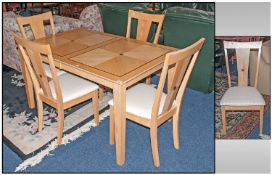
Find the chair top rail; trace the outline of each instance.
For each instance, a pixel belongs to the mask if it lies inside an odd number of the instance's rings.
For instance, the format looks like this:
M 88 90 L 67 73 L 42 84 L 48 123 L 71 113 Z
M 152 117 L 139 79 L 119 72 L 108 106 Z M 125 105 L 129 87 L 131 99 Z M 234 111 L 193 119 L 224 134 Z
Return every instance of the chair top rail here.
M 250 42 L 237 42 L 225 41 L 223 42 L 224 44 L 224 48 L 227 49 L 240 49 L 245 48 L 260 49 L 262 45 L 262 41 Z

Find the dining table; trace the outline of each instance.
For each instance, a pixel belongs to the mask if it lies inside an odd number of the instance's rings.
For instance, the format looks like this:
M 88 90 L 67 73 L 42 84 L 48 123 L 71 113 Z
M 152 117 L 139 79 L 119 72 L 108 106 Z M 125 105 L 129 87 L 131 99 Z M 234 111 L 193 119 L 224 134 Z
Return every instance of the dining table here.
M 126 90 L 133 85 L 155 73 L 162 69 L 166 53 L 178 50 L 176 48 L 142 41 L 112 34 L 88 30 L 83 28 L 73 30 L 64 32 L 51 36 L 35 40 L 35 42 L 47 44 L 50 44 L 54 61 L 56 67 L 60 69 L 76 75 L 111 89 L 113 93 L 115 126 L 116 161 L 117 164 L 121 166 L 125 163 L 126 128 L 126 118 L 125 114 L 126 108 Z M 171 78 L 171 70 L 169 70 L 169 78 Z M 28 80 L 30 75 L 25 75 Z M 43 61 L 48 62 L 45 58 Z

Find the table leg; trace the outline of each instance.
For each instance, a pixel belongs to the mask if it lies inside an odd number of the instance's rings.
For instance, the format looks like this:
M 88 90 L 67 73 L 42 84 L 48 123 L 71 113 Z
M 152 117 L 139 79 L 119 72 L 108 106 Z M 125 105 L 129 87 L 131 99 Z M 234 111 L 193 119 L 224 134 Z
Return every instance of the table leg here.
M 117 84 L 115 84 L 113 88 L 114 111 L 115 125 L 115 133 L 116 153 L 116 161 L 119 166 L 123 165 L 125 161 L 125 154 L 126 128 L 125 106 L 126 102 L 125 93 L 126 95 L 126 89 L 124 86 Z
M 35 108 L 35 103 L 34 96 L 33 85 L 31 79 L 30 74 L 23 59 L 21 54 L 18 56 L 20 57 L 21 67 L 22 72 L 25 84 L 25 87 L 27 99 L 29 108 L 31 109 Z

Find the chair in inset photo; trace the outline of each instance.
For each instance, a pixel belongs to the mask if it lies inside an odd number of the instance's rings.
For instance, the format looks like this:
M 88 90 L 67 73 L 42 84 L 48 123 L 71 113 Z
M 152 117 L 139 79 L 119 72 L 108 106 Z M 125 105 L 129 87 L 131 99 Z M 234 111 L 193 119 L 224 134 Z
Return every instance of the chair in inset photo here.
M 222 115 L 222 134 L 226 136 L 227 130 L 226 115 L 226 111 L 260 111 L 260 127 L 259 134 L 262 135 L 263 129 L 263 117 L 265 102 L 262 95 L 257 89 L 260 60 L 262 42 L 236 42 L 224 41 L 224 46 L 226 66 L 227 71 L 228 83 L 229 89 L 225 93 L 222 98 L 220 102 Z M 235 49 L 237 61 L 238 82 L 238 86 L 231 87 L 231 79 L 229 67 L 228 49 Z M 249 76 L 248 78 L 249 70 L 249 58 L 251 50 L 257 50 L 258 52 L 256 59 L 256 71 L 255 76 L 254 87 L 248 86 L 249 82 Z

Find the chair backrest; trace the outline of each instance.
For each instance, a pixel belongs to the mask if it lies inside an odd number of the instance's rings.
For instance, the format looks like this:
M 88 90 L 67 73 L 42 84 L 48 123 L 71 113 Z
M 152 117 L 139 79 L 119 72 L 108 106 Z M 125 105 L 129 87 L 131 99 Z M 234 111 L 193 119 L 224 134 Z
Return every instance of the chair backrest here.
M 260 60 L 261 51 L 262 43 L 261 41 L 253 42 L 236 42 L 224 41 L 224 46 L 225 56 L 226 66 L 228 78 L 228 84 L 230 88 L 231 86 L 231 78 L 230 74 L 228 58 L 228 54 L 227 50 L 230 49 L 235 49 L 237 62 L 238 80 L 238 86 L 248 86 L 248 76 L 249 62 L 250 50 L 253 49 L 258 49 L 257 64 L 256 70 L 254 87 L 257 87 L 258 76 Z
M 36 94 L 42 93 L 44 96 L 48 98 L 53 100 L 52 92 L 50 87 L 48 78 L 47 78 L 43 64 L 42 57 L 47 57 L 48 59 L 51 72 L 57 99 L 59 102 L 63 102 L 62 94 L 61 91 L 57 74 L 52 55 L 52 52 L 49 44 L 42 44 L 31 41 L 24 38 L 15 34 L 14 35 L 14 36 L 26 65 L 31 77 L 34 87 Z
M 47 12 L 45 13 L 33 16 L 25 17 L 19 17 L 17 18 L 17 22 L 19 26 L 21 32 L 24 38 L 28 38 L 27 37 L 24 27 L 26 26 L 30 26 L 31 29 L 34 37 L 36 39 L 42 38 L 46 36 L 45 30 L 44 27 L 44 21 L 50 21 L 51 31 L 54 36 L 56 34 L 52 15 L 52 13 L 51 12 Z
M 149 33 L 152 23 L 158 23 L 158 24 L 155 36 L 153 42 L 155 44 L 157 44 L 159 39 L 160 33 L 164 19 L 165 15 L 161 14 L 150 14 L 139 12 L 133 10 L 129 10 L 128 15 L 128 21 L 126 37 L 129 38 L 130 38 L 131 30 L 131 20 L 133 19 L 137 19 L 138 21 L 137 30 L 136 39 L 142 41 L 147 41 Z
M 189 79 L 200 51 L 206 39 L 202 38 L 190 46 L 183 49 L 173 52 L 167 54 L 165 60 L 160 79 L 156 93 L 154 103 L 152 109 L 152 120 L 156 120 L 157 118 L 164 86 L 169 69 L 171 67 L 173 77 L 172 80 L 167 80 L 171 82 L 171 87 L 169 87 L 166 98 L 164 104 L 163 109 L 161 114 L 167 113 L 172 107 L 174 100 L 176 100 L 175 105 L 179 108 Z

